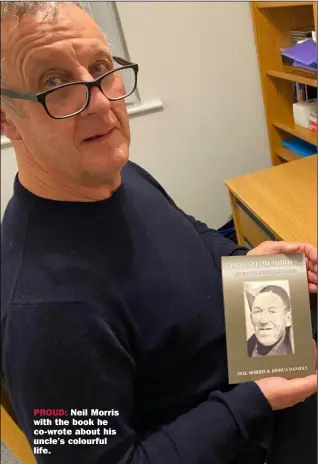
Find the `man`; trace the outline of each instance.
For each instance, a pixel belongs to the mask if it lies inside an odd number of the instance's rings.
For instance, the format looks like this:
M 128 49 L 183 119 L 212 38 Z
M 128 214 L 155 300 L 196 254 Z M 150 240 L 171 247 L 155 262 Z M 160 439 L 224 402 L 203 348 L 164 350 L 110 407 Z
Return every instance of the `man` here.
M 289 296 L 283 287 L 276 285 L 267 285 L 258 293 L 251 303 L 251 321 L 254 328 L 254 335 L 248 341 L 248 357 L 283 355 L 293 354 L 292 344 L 290 330 L 292 321 L 291 316 L 291 305 Z
M 66 420 L 85 419 L 99 410 L 99 419 L 106 419 L 103 429 L 108 443 L 90 445 L 74 442 L 77 427 L 70 422 L 66 425 L 73 434 L 70 439 L 67 433 L 45 454 L 37 454 L 38 463 L 82 464 L 142 464 L 261 463 L 269 445 L 275 410 L 290 407 L 312 395 L 317 389 L 316 376 L 291 381 L 271 378 L 236 386 L 228 386 L 220 264 L 221 255 L 246 254 L 246 250 L 223 238 L 177 208 L 161 186 L 145 171 L 128 160 L 130 133 L 124 97 L 135 89 L 137 65 L 127 64 L 134 84 L 126 90 L 121 81 L 121 60 L 113 61 L 101 31 L 85 12 L 72 3 L 38 2 L 2 2 L 2 56 L 4 60 L 2 95 L 6 97 L 1 112 L 2 133 L 11 139 L 16 153 L 19 171 L 13 196 L 3 220 L 2 373 L 19 422 L 32 444 L 36 410 L 64 411 Z M 316 252 L 310 245 L 267 242 L 250 253 L 303 252 L 307 255 L 310 290 L 316 291 Z

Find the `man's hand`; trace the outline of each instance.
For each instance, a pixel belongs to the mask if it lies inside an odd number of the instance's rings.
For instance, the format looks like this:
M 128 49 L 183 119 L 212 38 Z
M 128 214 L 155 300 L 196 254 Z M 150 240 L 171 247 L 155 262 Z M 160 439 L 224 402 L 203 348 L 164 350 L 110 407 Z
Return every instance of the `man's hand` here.
M 312 395 L 317 392 L 317 369 L 315 374 L 302 378 L 291 379 L 289 380 L 284 378 L 278 377 L 263 378 L 255 382 L 259 387 L 274 411 L 291 407 L 303 401 Z M 315 366 L 317 367 L 317 350 L 315 341 L 313 339 L 314 359 Z
M 301 378 L 293 379 L 289 380 L 284 378 L 277 377 L 273 377 L 261 379 L 256 382 L 269 403 L 273 410 L 279 410 L 291 407 L 301 402 L 302 402 L 317 391 L 317 374 Z
M 310 244 L 293 242 L 275 241 L 266 241 L 261 244 L 248 252 L 247 255 L 277 254 L 281 253 L 286 254 L 300 253 L 304 253 L 306 257 L 307 271 L 308 285 L 310 293 L 317 293 L 317 249 Z

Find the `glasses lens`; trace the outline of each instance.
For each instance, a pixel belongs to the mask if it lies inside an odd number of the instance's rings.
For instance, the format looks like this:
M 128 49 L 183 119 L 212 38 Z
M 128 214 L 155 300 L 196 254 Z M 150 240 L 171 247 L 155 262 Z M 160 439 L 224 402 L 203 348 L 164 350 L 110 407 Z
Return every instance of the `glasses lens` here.
M 136 82 L 135 71 L 131 68 L 126 68 L 115 71 L 107 76 L 102 80 L 102 88 L 104 93 L 108 98 L 113 99 L 118 99 L 123 98 L 129 95 L 134 91 Z
M 46 96 L 46 105 L 49 112 L 53 117 L 62 117 L 70 115 L 80 110 L 85 106 L 87 99 L 87 89 L 85 85 L 76 84 L 57 89 Z

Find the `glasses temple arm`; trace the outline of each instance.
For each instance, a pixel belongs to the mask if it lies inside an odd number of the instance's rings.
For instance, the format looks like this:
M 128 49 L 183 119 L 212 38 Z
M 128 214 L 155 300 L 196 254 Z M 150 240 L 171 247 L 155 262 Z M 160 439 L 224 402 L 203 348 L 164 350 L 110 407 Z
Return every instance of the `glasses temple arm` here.
M 8 89 L 0 89 L 0 91 L 1 95 L 6 96 L 12 98 L 22 99 L 36 101 L 38 100 L 36 95 L 35 94 L 22 92 Z

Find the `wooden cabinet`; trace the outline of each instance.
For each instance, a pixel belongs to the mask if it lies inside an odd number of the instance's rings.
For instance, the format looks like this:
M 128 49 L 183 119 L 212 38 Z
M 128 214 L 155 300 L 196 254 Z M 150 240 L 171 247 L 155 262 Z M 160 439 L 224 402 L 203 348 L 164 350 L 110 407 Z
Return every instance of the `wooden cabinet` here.
M 289 150 L 285 149 L 281 146 L 281 141 L 296 136 L 306 141 L 316 145 L 317 141 L 317 134 L 294 124 L 292 108 L 293 101 L 292 82 L 298 82 L 317 88 L 317 73 L 298 70 L 291 66 L 283 65 L 280 52 L 281 48 L 292 46 L 292 41 L 290 31 L 301 27 L 314 26 L 317 32 L 317 2 L 294 2 L 250 2 L 260 74 L 271 155 L 272 165 L 276 165 L 299 158 L 298 155 Z
M 233 216 L 238 242 L 243 245 L 249 244 L 253 247 L 267 240 L 283 240 L 293 242 L 307 242 L 317 247 L 317 154 L 309 157 L 251 173 L 229 180 L 225 182 L 230 194 Z
M 237 218 L 243 239 L 246 244 L 252 247 L 254 247 L 267 240 L 275 240 L 278 238 L 260 221 L 259 221 L 253 213 L 242 205 L 238 200 L 237 202 Z

